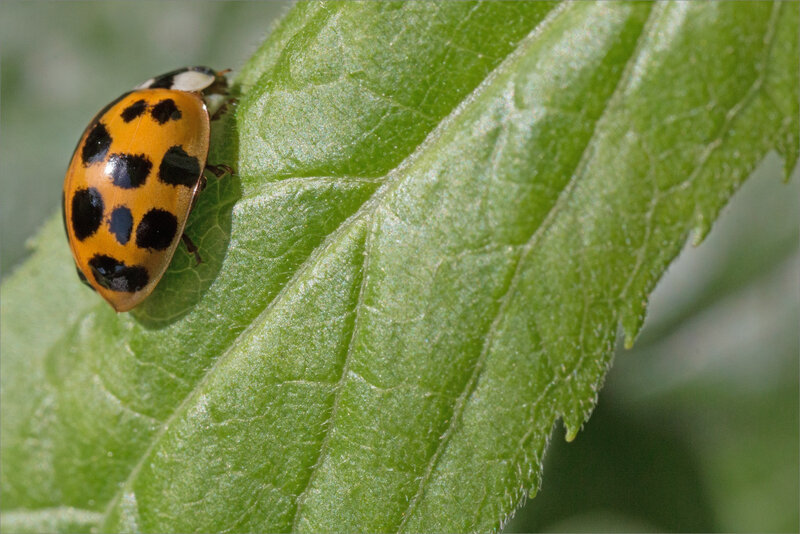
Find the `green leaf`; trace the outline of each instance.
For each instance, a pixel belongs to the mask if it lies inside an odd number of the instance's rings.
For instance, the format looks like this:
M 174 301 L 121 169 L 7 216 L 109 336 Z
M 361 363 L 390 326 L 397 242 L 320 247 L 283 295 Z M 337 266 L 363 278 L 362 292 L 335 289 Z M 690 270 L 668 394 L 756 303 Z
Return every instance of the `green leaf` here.
M 588 416 L 609 363 L 619 324 L 630 344 L 643 321 L 646 297 L 692 231 L 699 241 L 732 193 L 769 150 L 778 149 L 791 169 L 798 155 L 798 13 L 790 4 L 434 3 L 297 4 L 239 75 L 239 107 L 218 129 L 210 159 L 236 167 L 237 176 L 211 182 L 201 196 L 187 231 L 205 259 L 199 267 L 181 250 L 154 295 L 133 313 L 119 315 L 79 286 L 56 218 L 40 233 L 37 252 L 2 287 L 2 479 L 4 523 L 29 530 L 91 528 L 107 531 L 456 531 L 497 529 L 539 482 L 542 456 L 553 425 L 561 418 L 571 439 Z

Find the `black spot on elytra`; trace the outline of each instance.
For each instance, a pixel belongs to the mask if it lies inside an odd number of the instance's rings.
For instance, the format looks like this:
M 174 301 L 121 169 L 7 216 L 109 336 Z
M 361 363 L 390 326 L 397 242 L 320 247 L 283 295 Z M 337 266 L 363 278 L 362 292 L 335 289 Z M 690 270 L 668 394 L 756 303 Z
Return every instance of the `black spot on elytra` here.
M 163 88 L 168 89 L 172 87 L 174 79 L 174 73 L 169 73 L 155 79 L 147 88 Z
M 94 287 L 89 283 L 85 275 L 84 274 L 76 264 L 76 271 L 79 278 L 82 283 L 94 291 L 96 291 Z
M 133 217 L 130 209 L 124 206 L 117 206 L 112 212 L 108 223 L 110 232 L 114 235 L 116 239 L 120 244 L 125 245 L 129 240 L 132 232 L 133 224 Z
M 138 117 L 144 113 L 147 108 L 147 104 L 145 100 L 138 100 L 123 110 L 121 117 L 126 123 L 131 122 L 134 118 Z
M 92 129 L 88 135 L 83 146 L 81 155 L 83 165 L 88 166 L 94 163 L 102 161 L 107 153 L 112 141 L 111 137 L 102 122 L 98 122 Z
M 176 216 L 165 210 L 154 208 L 149 211 L 143 216 L 136 229 L 136 243 L 137 247 L 161 250 L 168 248 L 174 239 L 177 231 L 178 223 Z
M 145 181 L 152 167 L 152 163 L 144 154 L 136 155 L 135 154 L 112 154 L 109 159 L 106 170 L 115 185 L 125 189 L 132 189 L 141 186 Z
M 102 220 L 104 204 L 100 193 L 96 188 L 78 189 L 71 200 L 71 218 L 72 228 L 76 238 L 81 241 L 94 234 L 100 226 Z
M 179 120 L 182 115 L 180 111 L 172 99 L 165 99 L 154 105 L 151 110 L 151 115 L 159 124 L 163 124 L 170 120 Z
M 159 170 L 159 179 L 163 182 L 170 185 L 183 185 L 189 187 L 193 187 L 199 178 L 201 173 L 200 163 L 198 159 L 186 153 L 179 144 L 168 149 L 163 158 Z
M 92 257 L 88 262 L 95 279 L 100 286 L 113 291 L 126 292 L 135 292 L 141 290 L 147 285 L 149 278 L 147 271 L 144 267 L 138 266 L 128 266 L 124 263 L 110 256 L 98 254 Z

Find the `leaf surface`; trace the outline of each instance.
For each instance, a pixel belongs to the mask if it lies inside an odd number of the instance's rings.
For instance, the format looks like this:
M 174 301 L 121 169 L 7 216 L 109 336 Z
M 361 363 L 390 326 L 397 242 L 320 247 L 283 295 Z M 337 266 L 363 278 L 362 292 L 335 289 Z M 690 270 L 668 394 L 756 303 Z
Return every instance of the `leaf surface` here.
M 730 195 L 769 150 L 777 149 L 791 168 L 798 153 L 797 10 L 781 3 L 642 4 L 414 3 L 298 4 L 239 75 L 239 107 L 219 128 L 210 159 L 232 163 L 238 175 L 208 184 L 187 228 L 205 261 L 198 267 L 181 251 L 157 290 L 135 313 L 118 315 L 78 286 L 55 219 L 40 234 L 38 252 L 3 285 L 3 516 L 33 529 L 64 514 L 106 531 L 463 531 L 496 529 L 539 482 L 541 459 L 553 425 L 561 417 L 571 438 L 589 415 L 610 359 L 619 324 L 630 344 L 643 321 L 646 297 L 692 231 L 701 238 Z

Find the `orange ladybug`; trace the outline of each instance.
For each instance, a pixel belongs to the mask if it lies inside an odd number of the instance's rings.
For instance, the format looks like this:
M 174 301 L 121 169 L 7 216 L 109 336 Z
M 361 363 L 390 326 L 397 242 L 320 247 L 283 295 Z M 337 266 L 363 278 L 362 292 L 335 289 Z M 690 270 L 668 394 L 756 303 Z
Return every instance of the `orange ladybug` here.
M 200 191 L 205 183 L 204 170 L 209 169 L 218 176 L 231 170 L 224 166 L 207 166 L 210 130 L 209 104 L 218 104 L 228 88 L 224 73 L 200 66 L 180 69 L 151 79 L 116 99 L 98 113 L 85 130 L 75 150 L 65 176 L 62 199 L 64 225 L 80 279 L 101 295 L 118 312 L 131 310 L 151 293 L 166 270 L 182 237 L 189 251 L 196 254 L 196 248 L 183 233 L 190 212 Z

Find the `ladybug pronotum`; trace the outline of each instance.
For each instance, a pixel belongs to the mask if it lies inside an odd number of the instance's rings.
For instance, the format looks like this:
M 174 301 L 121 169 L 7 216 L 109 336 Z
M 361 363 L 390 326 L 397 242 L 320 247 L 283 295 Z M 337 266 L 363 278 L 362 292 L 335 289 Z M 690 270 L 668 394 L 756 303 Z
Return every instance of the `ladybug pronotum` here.
M 99 293 L 118 312 L 130 310 L 150 295 L 167 268 L 183 235 L 190 253 L 196 253 L 196 248 L 183 233 L 190 212 L 205 181 L 204 170 L 209 169 L 219 176 L 224 166 L 206 166 L 209 147 L 210 125 L 209 104 L 227 92 L 227 83 L 223 75 L 205 67 L 187 67 L 151 79 L 116 99 L 98 113 L 85 130 L 76 148 L 65 176 L 62 199 L 64 223 L 69 243 L 81 280 Z

